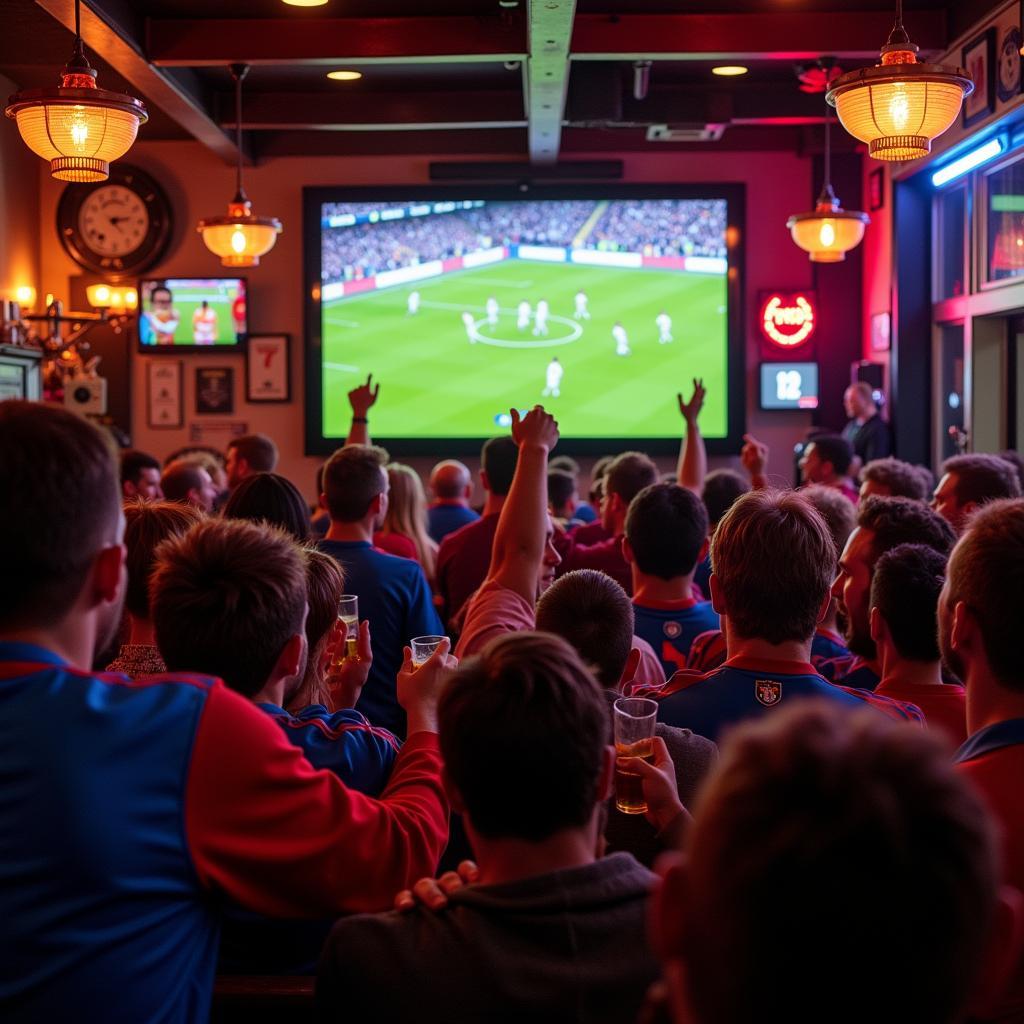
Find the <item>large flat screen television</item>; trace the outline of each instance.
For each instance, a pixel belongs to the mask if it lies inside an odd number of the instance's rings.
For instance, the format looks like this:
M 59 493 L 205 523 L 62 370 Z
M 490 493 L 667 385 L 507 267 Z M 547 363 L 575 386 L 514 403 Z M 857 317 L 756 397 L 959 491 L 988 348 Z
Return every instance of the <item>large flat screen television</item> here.
M 244 347 L 248 334 L 247 281 L 241 278 L 142 279 L 139 284 L 139 312 L 138 329 L 139 351 L 145 353 L 178 353 L 185 351 L 230 350 Z
M 324 455 L 340 444 L 350 426 L 346 393 L 372 373 L 382 394 L 371 415 L 371 435 L 397 453 L 473 452 L 486 437 L 508 433 L 510 408 L 526 409 L 540 402 L 557 416 L 562 436 L 558 450 L 586 454 L 640 447 L 653 452 L 677 448 L 682 425 L 675 394 L 690 390 L 692 377 L 703 377 L 708 394 L 700 424 L 712 452 L 735 451 L 743 430 L 743 353 L 741 315 L 743 186 L 689 186 L 514 188 L 305 189 L 304 199 L 306 302 L 307 451 Z

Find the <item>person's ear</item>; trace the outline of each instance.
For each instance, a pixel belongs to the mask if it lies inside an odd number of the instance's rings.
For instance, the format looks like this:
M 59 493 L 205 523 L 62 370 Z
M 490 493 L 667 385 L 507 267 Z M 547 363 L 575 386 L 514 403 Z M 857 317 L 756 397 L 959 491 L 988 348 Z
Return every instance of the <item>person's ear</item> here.
M 441 776 L 442 786 L 451 808 L 454 813 L 465 814 L 465 804 L 459 791 L 453 782 L 446 767 L 442 767 Z
M 481 468 L 479 471 L 479 476 L 482 488 L 489 492 L 491 489 L 489 478 L 485 470 Z
M 993 1009 L 990 1004 L 995 996 L 1005 991 L 1013 976 L 1024 952 L 1024 896 L 1014 887 L 1003 885 L 1000 890 L 994 911 L 991 929 L 985 954 L 981 958 L 981 966 L 973 987 L 970 1008 L 976 1011 L 979 1017 L 989 1017 L 985 1011 Z
M 282 650 L 277 662 L 279 677 L 297 677 L 304 667 L 303 665 L 305 646 L 305 638 L 303 634 L 293 634 L 288 640 Z
M 318 505 L 322 510 L 328 511 L 327 499 L 325 493 L 321 492 L 318 497 Z
M 881 645 L 887 643 L 889 639 L 889 633 L 887 625 L 877 606 L 871 606 L 869 616 L 870 635 L 873 642 L 877 645 Z
M 621 540 L 621 552 L 626 562 L 631 565 L 633 564 L 635 560 L 633 551 L 627 538 L 624 534 Z
M 620 693 L 623 692 L 627 684 L 632 682 L 639 668 L 642 658 L 642 653 L 639 648 L 631 648 L 620 679 L 618 687 Z
M 113 545 L 100 550 L 94 561 L 92 575 L 92 587 L 95 603 L 112 604 L 119 598 L 122 584 L 122 568 L 127 554 L 124 545 Z
M 464 489 L 463 496 L 468 502 L 472 497 L 474 488 L 472 483 L 468 483 Z
M 977 629 L 977 624 L 972 614 L 964 602 L 959 601 L 954 605 L 952 622 L 950 633 L 950 642 L 954 651 L 964 654 L 970 652 L 973 646 L 974 634 Z
M 616 757 L 615 746 L 608 745 L 603 748 L 602 757 L 601 772 L 598 781 L 598 787 L 597 796 L 600 803 L 606 802 L 613 792 Z
M 728 613 L 724 603 L 721 584 L 716 574 L 712 572 L 709 578 L 710 599 L 712 604 L 713 610 L 720 616 L 727 616 Z
M 826 594 L 821 604 L 817 618 L 816 624 L 820 624 L 827 617 L 833 598 L 830 589 Z

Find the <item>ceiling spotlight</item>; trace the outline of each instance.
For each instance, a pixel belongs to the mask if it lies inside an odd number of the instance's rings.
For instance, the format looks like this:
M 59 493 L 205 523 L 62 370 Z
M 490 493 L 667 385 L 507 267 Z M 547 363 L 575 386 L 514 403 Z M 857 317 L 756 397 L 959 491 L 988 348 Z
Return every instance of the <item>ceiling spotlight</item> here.
M 361 72 L 353 70 L 336 70 L 327 73 L 326 78 L 337 81 L 355 81 L 363 77 Z
M 749 72 L 749 67 L 739 65 L 724 65 L 711 68 L 713 74 L 724 77 L 733 77 L 743 75 Z
M 298 7 L 314 7 L 323 6 L 327 4 L 329 0 L 282 0 L 286 5 Z
M 650 79 L 650 71 L 652 63 L 650 60 L 638 60 L 633 63 L 633 95 L 635 100 L 642 100 L 646 98 L 648 92 Z

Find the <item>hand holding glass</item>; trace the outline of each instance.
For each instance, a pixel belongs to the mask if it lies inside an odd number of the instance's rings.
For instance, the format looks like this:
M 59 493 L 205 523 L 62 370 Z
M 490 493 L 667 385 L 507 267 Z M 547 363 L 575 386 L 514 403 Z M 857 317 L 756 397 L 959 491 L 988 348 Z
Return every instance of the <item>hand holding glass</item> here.
M 640 758 L 652 764 L 654 755 L 653 742 L 657 713 L 657 702 L 642 698 L 620 698 L 614 702 L 614 739 L 616 751 L 615 789 L 616 809 L 627 814 L 644 814 L 648 810 L 643 791 L 643 778 L 640 774 L 625 771 L 621 766 L 621 758 Z
M 357 649 L 359 625 L 358 610 L 358 597 L 354 595 L 344 595 L 339 599 L 338 610 L 338 620 L 345 625 L 345 632 L 344 647 L 339 643 L 335 656 L 335 664 L 342 664 L 347 659 L 353 659 L 358 657 Z
M 449 638 L 437 635 L 428 635 L 413 638 L 410 643 L 412 655 L 412 662 L 414 670 L 420 668 L 431 656 L 442 641 Z

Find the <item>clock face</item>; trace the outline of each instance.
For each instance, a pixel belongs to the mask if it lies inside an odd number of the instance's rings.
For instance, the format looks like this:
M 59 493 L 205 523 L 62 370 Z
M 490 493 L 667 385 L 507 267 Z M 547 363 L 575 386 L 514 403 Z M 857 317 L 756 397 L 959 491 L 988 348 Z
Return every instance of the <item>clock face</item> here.
M 93 251 L 103 256 L 123 257 L 135 251 L 142 244 L 148 232 L 150 220 L 149 213 L 141 197 L 122 185 L 106 185 L 92 192 L 82 204 L 78 217 L 78 227 L 82 238 Z

